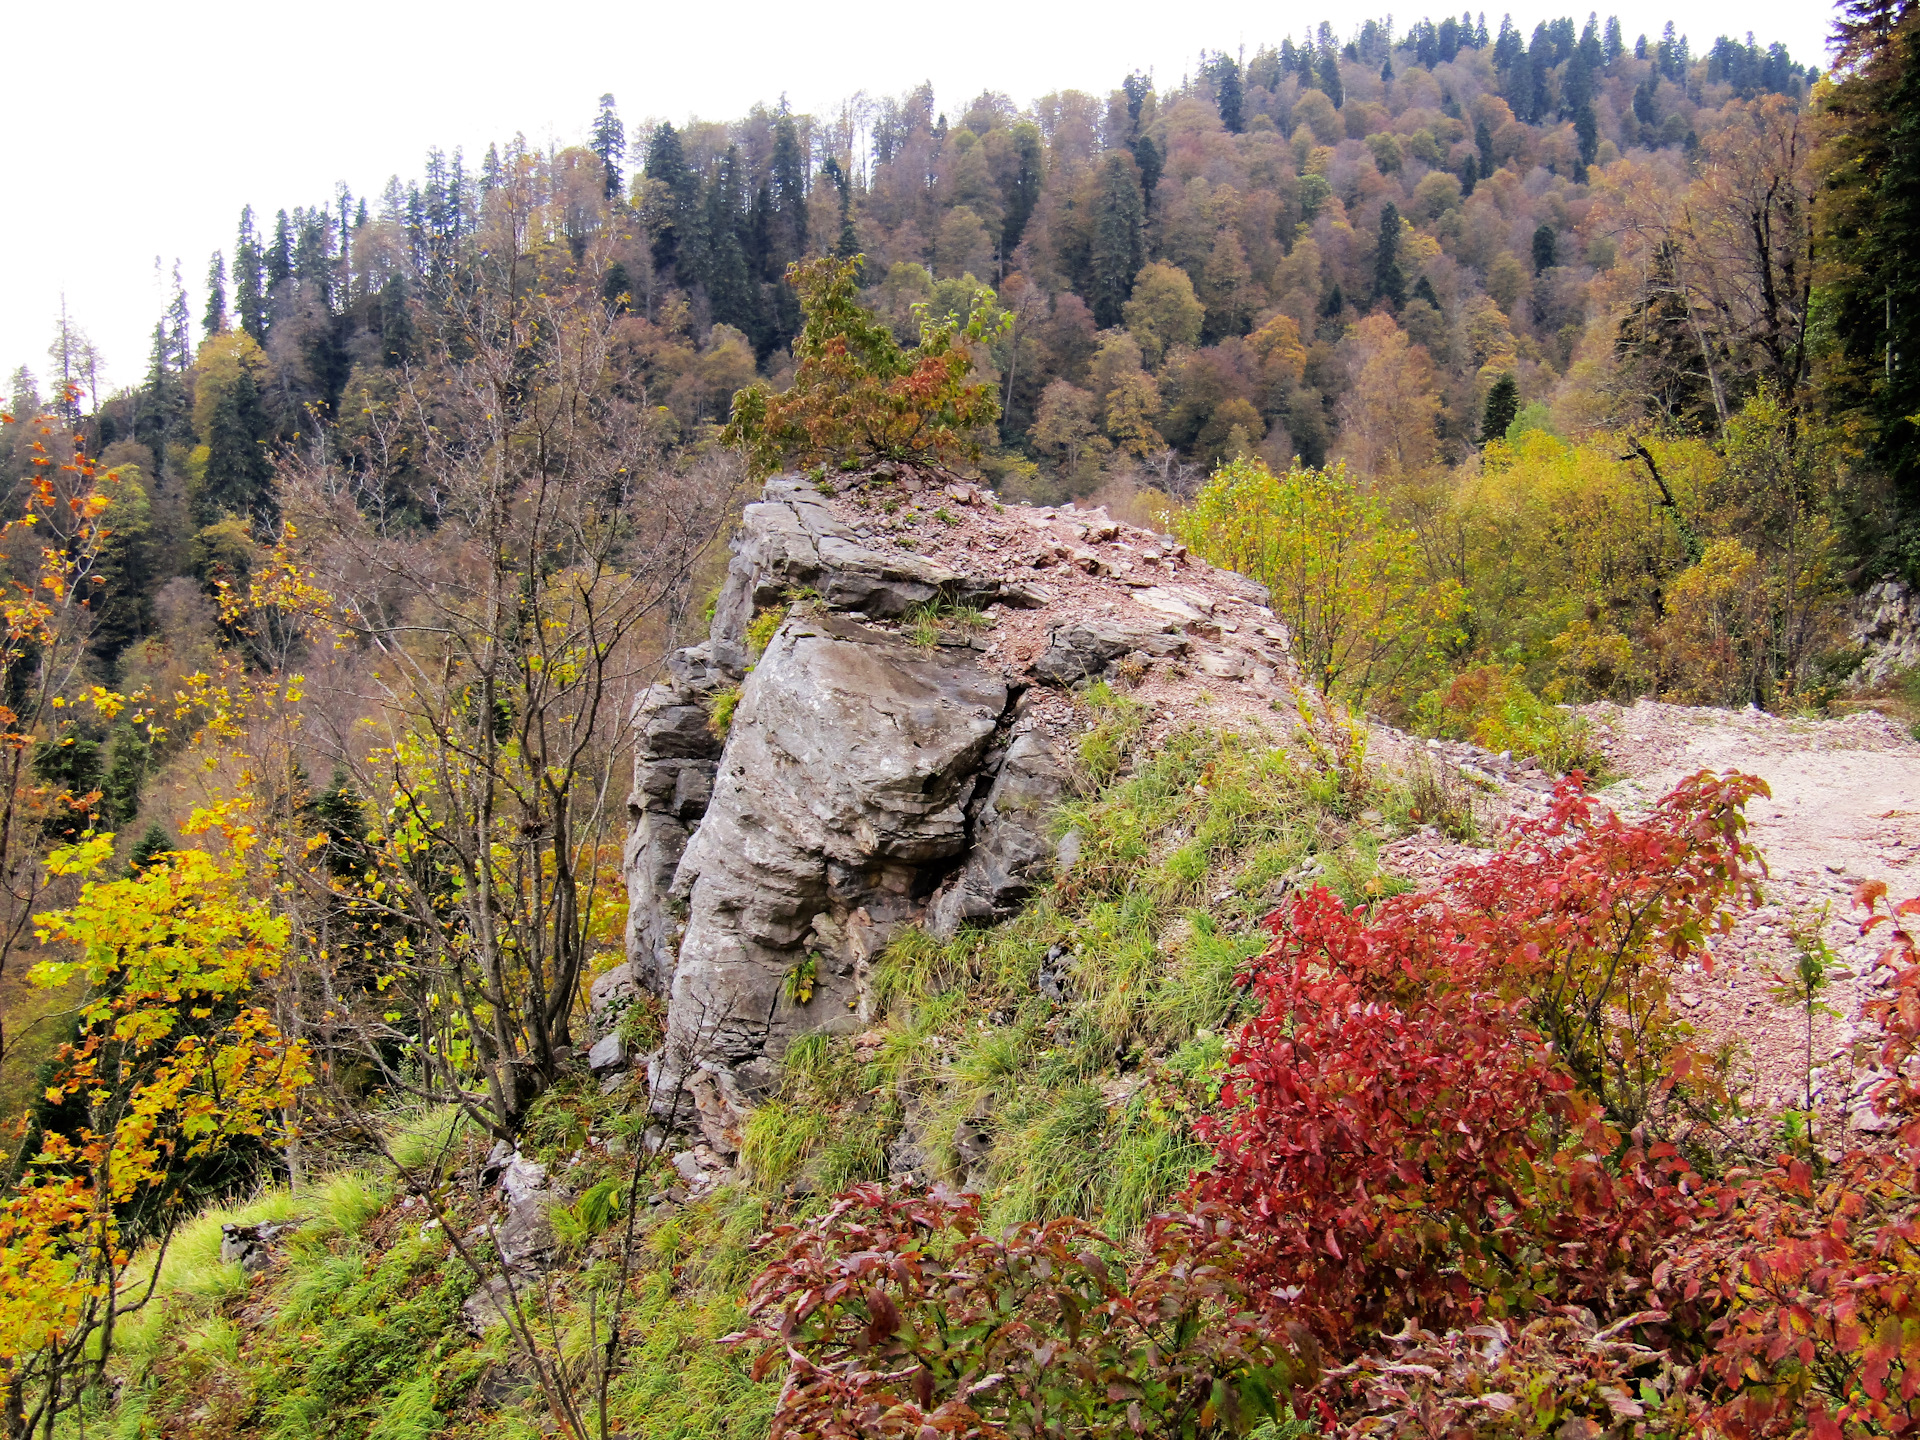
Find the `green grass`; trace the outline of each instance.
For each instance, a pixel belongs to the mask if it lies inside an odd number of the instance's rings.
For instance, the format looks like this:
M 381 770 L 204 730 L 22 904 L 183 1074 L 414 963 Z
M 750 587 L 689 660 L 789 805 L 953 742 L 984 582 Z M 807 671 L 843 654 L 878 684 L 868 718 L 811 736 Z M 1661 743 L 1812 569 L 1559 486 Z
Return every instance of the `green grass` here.
M 758 611 L 747 628 L 745 637 L 750 660 L 757 661 L 765 651 L 787 615 L 787 608 L 783 606 L 772 606 Z
M 716 691 L 709 700 L 709 727 L 715 736 L 724 739 L 729 732 L 732 719 L 742 696 L 742 687 L 737 684 Z
M 1188 731 L 1169 736 L 1150 757 L 1134 760 L 1144 718 L 1135 704 L 1102 685 L 1083 696 L 1090 721 L 1081 756 L 1090 775 L 1124 775 L 1063 808 L 1056 825 L 1081 837 L 1078 863 L 1012 921 L 941 944 L 917 929 L 901 933 L 876 963 L 873 998 L 886 1015 L 870 1060 L 854 1066 L 851 1042 L 816 1040 L 801 1065 L 790 1062 L 780 1110 L 763 1122 L 791 1139 L 818 1114 L 892 1110 L 913 1123 L 938 1179 L 957 1183 L 964 1175 L 954 1138 L 962 1124 L 986 1129 L 992 1141 L 981 1180 L 993 1222 L 1081 1214 L 1124 1236 L 1136 1230 L 1206 1158 L 1190 1127 L 1224 1064 L 1225 1036 L 1245 1012 L 1237 976 L 1268 942 L 1259 922 L 1303 876 L 1302 864 L 1350 904 L 1363 904 L 1401 887 L 1378 872 L 1379 837 L 1344 811 L 1365 808 L 1343 793 L 1339 812 L 1327 803 L 1316 767 L 1261 739 Z M 1038 976 L 1051 951 L 1068 993 L 1057 1006 L 1038 991 Z

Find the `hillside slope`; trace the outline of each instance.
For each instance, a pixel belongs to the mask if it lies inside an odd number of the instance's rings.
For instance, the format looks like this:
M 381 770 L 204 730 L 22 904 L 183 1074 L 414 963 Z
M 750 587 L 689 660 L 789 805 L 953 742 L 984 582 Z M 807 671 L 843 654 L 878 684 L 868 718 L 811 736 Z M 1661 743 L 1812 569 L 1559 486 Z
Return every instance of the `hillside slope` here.
M 125 1435 L 522 1436 L 556 1429 L 555 1385 L 592 1398 L 614 1298 L 624 1294 L 623 1345 L 606 1391 L 611 1434 L 750 1437 L 765 1434 L 775 1392 L 722 1337 L 742 1326 L 753 1235 L 860 1180 L 942 1181 L 982 1193 L 991 1223 L 1081 1214 L 1128 1236 L 1205 1160 L 1190 1121 L 1212 1101 L 1245 997 L 1234 977 L 1267 942 L 1261 921 L 1294 889 L 1324 884 L 1350 904 L 1430 881 L 1485 850 L 1441 834 L 1420 810 L 1435 783 L 1475 797 L 1482 833 L 1543 803 L 1553 778 L 1525 761 L 1378 732 L 1365 768 L 1351 729 L 1298 708 L 1283 635 L 1255 587 L 1097 512 L 1003 506 L 986 493 L 903 470 L 852 477 L 780 477 L 748 511 L 706 641 L 682 651 L 639 704 L 629 959 L 595 982 L 589 1065 L 540 1098 L 518 1151 L 494 1148 L 446 1114 L 396 1115 L 382 1152 L 335 1148 L 333 1172 L 194 1223 L 168 1258 L 157 1303 L 125 1341 L 113 1399 L 88 1417 Z M 1700 766 L 1753 769 L 1774 788 L 1752 821 L 1773 862 L 1768 896 L 1681 995 L 1703 1033 L 1737 1044 L 1758 1132 L 1804 1087 L 1805 1015 L 1767 993 L 1804 906 L 1830 900 L 1823 933 L 1841 960 L 1864 969 L 1845 900 L 1858 877 L 1899 875 L 1920 809 L 1920 747 L 1875 715 L 1821 723 L 1646 704 L 1588 711 L 1616 773 L 1606 794 L 1628 812 Z M 1847 1041 L 1871 976 L 1839 978 L 1814 1026 L 1826 1104 L 1837 1120 L 1861 1082 Z

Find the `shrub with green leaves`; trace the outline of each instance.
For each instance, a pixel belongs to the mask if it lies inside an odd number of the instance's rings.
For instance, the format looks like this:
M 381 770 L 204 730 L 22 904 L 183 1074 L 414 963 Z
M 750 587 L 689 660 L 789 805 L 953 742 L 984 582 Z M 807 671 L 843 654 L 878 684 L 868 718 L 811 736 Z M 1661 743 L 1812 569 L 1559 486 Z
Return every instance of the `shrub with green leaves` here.
M 1484 665 L 1464 672 L 1422 697 L 1416 708 L 1416 727 L 1421 734 L 1474 743 L 1490 751 L 1535 758 L 1557 775 L 1579 770 L 1592 780 L 1605 775 L 1607 761 L 1589 725 L 1581 718 L 1535 696 L 1516 672 Z

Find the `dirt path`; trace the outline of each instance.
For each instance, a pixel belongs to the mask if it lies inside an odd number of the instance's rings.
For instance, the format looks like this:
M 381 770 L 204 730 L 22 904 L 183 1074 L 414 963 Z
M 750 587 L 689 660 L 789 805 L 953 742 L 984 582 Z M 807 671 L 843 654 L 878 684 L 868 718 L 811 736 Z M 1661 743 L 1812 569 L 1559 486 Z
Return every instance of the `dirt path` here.
M 1749 807 L 1750 832 L 1768 864 L 1764 904 L 1741 918 L 1733 934 L 1715 943 L 1712 967 L 1692 965 L 1677 987 L 1681 1010 L 1706 1040 L 1733 1047 L 1735 1088 L 1756 1112 L 1803 1106 L 1809 1079 L 1807 1016 L 1771 992 L 1796 965 L 1796 933 L 1823 937 L 1838 964 L 1812 1027 L 1812 1087 L 1826 1137 L 1837 1144 L 1841 1126 L 1877 1127 L 1880 1123 L 1858 1099 L 1872 1078 L 1870 1054 L 1858 1054 L 1861 1008 L 1887 976 L 1873 964 L 1880 945 L 1861 939 L 1855 893 L 1862 880 L 1883 879 L 1896 899 L 1920 893 L 1920 744 L 1890 718 L 1869 711 L 1826 722 L 1644 702 L 1628 707 L 1605 704 L 1582 707 L 1609 757 L 1614 779 L 1600 794 L 1625 815 L 1649 807 L 1684 777 L 1704 769 L 1746 771 L 1765 779 L 1772 793 Z M 1543 808 L 1548 779 L 1466 746 L 1423 743 L 1395 732 L 1382 732 L 1378 747 L 1389 764 L 1446 763 L 1491 791 L 1492 818 Z M 1452 867 L 1488 854 L 1424 831 L 1387 847 L 1382 863 L 1419 884 L 1440 883 Z
M 1585 707 L 1620 778 L 1602 793 L 1624 812 L 1650 804 L 1682 778 L 1703 769 L 1741 769 L 1765 779 L 1773 795 L 1750 806 L 1751 835 L 1768 862 L 1767 904 L 1743 919 L 1732 938 L 1718 945 L 1712 974 L 1696 968 L 1681 992 L 1681 1001 L 1702 1031 L 1735 1045 L 1740 1079 L 1754 1104 L 1775 1109 L 1802 1102 L 1807 1064 L 1805 1016 L 1768 992 L 1795 961 L 1794 931 L 1821 934 L 1841 964 L 1824 1002 L 1837 1014 L 1815 1016 L 1813 1030 L 1814 1093 L 1830 1123 L 1875 1124 L 1854 1098 L 1869 1077 L 1864 1057 L 1853 1054 L 1861 1006 L 1880 979 L 1873 968 L 1876 946 L 1860 937 L 1854 893 L 1864 879 L 1883 879 L 1897 898 L 1920 892 L 1920 745 L 1893 721 L 1872 711 L 1830 721 L 1786 719 L 1755 711 L 1731 712 L 1642 702 L 1631 707 Z

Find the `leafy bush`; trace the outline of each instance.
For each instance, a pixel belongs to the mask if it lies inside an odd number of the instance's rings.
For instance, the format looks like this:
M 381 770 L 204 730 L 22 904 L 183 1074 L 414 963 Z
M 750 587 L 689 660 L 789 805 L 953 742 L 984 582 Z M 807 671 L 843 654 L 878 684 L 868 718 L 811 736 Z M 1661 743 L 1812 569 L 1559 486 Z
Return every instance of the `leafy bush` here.
M 1172 516 L 1172 531 L 1202 557 L 1269 586 L 1272 606 L 1290 630 L 1293 654 L 1310 681 L 1328 695 L 1338 693 L 1355 702 L 1390 687 L 1427 658 L 1432 647 L 1451 630 L 1459 603 L 1458 585 L 1449 580 L 1426 582 L 1414 533 L 1395 524 L 1382 501 L 1362 491 L 1340 464 L 1321 471 L 1295 466 L 1279 476 L 1258 460 L 1241 458 L 1219 467 L 1188 508 Z
M 1540 699 L 1527 687 L 1518 672 L 1483 665 L 1464 672 L 1422 697 L 1416 709 L 1416 727 L 1421 734 L 1471 742 L 1491 751 L 1536 758 L 1555 773 L 1583 772 L 1591 779 L 1604 774 L 1606 759 L 1586 721 Z
M 779 1225 L 755 1246 L 771 1258 L 749 1292 L 752 1324 L 729 1342 L 757 1346 L 756 1377 L 783 1363 L 790 1367 L 772 1429 L 776 1437 L 1072 1436 L 1237 1436 L 1288 1414 L 1285 1400 L 1300 1378 L 1300 1364 L 1255 1311 L 1240 1276 L 1234 1224 L 1213 1213 L 1158 1221 L 1139 1259 L 1125 1265 L 1108 1237 L 1077 1219 L 1018 1225 L 999 1237 L 984 1233 L 973 1197 L 922 1196 L 863 1185 L 810 1225 Z
M 978 452 L 972 433 L 999 418 L 995 385 L 967 379 L 974 365 L 970 348 L 1000 334 L 1006 321 L 988 303 L 975 303 L 963 327 L 953 316 L 929 319 L 924 306 L 913 307 L 921 325 L 919 345 L 904 349 L 884 322 L 857 303 L 862 256 L 846 260 L 824 257 L 790 266 L 785 279 L 799 294 L 805 322 L 792 347 L 797 366 L 792 387 L 776 395 L 759 382 L 737 392 L 723 441 L 744 448 L 756 473 L 767 474 L 786 464 L 849 466 L 880 459 L 937 461 Z

